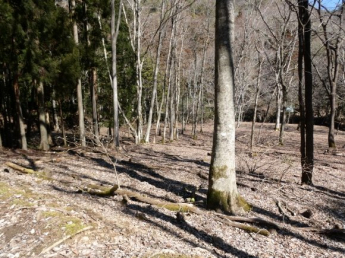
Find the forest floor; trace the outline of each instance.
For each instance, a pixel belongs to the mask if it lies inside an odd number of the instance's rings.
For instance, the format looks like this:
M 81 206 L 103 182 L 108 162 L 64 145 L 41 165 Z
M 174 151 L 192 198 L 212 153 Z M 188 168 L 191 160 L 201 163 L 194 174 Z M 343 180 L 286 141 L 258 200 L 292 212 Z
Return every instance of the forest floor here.
M 3 149 L 0 153 L 0 257 L 171 257 L 345 257 L 345 241 L 344 237 L 345 219 L 345 132 L 339 131 L 336 137 L 337 151 L 327 151 L 327 127 L 315 126 L 315 163 L 312 186 L 300 185 L 301 172 L 299 148 L 299 132 L 296 125 L 288 125 L 283 146 L 277 144 L 279 132 L 273 131 L 273 124 L 266 124 L 256 132 L 256 146 L 252 154 L 249 150 L 250 123 L 242 123 L 236 132 L 237 178 L 239 192 L 252 206 L 252 210 L 244 216 L 248 218 L 258 218 L 275 223 L 279 227 L 267 236 L 248 232 L 227 224 L 228 220 L 220 217 L 214 212 L 205 210 L 213 127 L 211 123 L 204 126 L 204 132 L 195 139 L 190 135 L 190 130 L 179 136 L 179 140 L 167 143 L 146 144 L 134 145 L 131 139 L 122 138 L 122 148 L 117 151 L 105 148 L 55 147 L 50 152 Z M 200 213 L 181 213 L 146 203 L 135 198 L 124 198 L 118 194 L 108 197 L 97 197 L 83 190 L 87 185 L 111 186 L 119 183 L 123 189 L 166 202 L 183 203 L 193 197 Z M 39 172 L 32 174 L 24 174 L 17 170 L 9 168 L 7 161 Z M 255 225 L 264 230 L 264 225 Z

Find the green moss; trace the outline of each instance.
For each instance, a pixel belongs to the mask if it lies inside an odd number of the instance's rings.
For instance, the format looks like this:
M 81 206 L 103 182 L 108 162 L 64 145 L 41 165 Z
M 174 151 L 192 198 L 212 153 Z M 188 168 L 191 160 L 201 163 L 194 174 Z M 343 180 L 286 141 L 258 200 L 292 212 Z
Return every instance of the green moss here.
M 33 203 L 25 200 L 20 199 L 16 199 L 12 201 L 12 204 L 14 204 L 18 206 L 25 207 L 33 207 L 34 205 Z
M 238 194 L 235 200 L 237 201 L 231 201 L 232 199 L 229 193 L 228 192 L 212 190 L 208 192 L 207 201 L 207 207 L 208 209 L 219 210 L 217 209 L 233 214 L 241 213 L 243 211 L 248 212 L 252 209 L 251 205 L 247 202 L 246 203 L 245 199 Z
M 72 235 L 76 234 L 76 233 L 84 228 L 85 228 L 85 226 L 80 219 L 76 218 L 71 218 L 67 223 L 66 222 L 64 227 L 65 229 L 65 233 L 68 235 Z
M 224 166 L 213 166 L 211 167 L 211 171 L 212 179 L 214 180 L 218 180 L 219 178 L 223 178 L 227 177 L 227 172 L 228 168 L 225 164 Z
M 47 218 L 59 217 L 63 214 L 62 213 L 58 211 L 54 211 L 53 210 L 49 211 L 46 211 L 42 212 L 42 217 Z
M 26 188 L 22 186 L 22 189 L 19 189 L 11 187 L 7 184 L 3 182 L 0 182 L 0 199 L 3 200 L 11 199 L 13 197 L 20 195 L 20 198 L 28 199 L 34 197 L 31 190 L 25 189 Z M 12 203 L 15 204 L 19 205 L 20 201 L 17 200 L 19 199 L 12 200 Z M 22 205 L 25 206 L 27 205 Z
M 8 199 L 13 193 L 10 192 L 9 187 L 6 183 L 0 182 L 0 199 L 3 200 Z
M 171 211 L 182 212 L 189 212 L 193 209 L 191 207 L 178 205 L 179 204 L 170 203 L 172 204 L 157 204 L 156 206 L 160 207 L 165 208 Z
M 237 198 L 237 202 L 239 207 L 240 206 L 245 212 L 249 212 L 252 208 L 252 207 L 242 196 L 238 195 Z
M 214 190 L 209 191 L 207 197 L 207 208 L 215 210 L 220 209 L 227 212 L 231 212 L 231 208 L 229 204 L 228 198 L 228 193 L 223 191 L 219 191 L 212 189 Z

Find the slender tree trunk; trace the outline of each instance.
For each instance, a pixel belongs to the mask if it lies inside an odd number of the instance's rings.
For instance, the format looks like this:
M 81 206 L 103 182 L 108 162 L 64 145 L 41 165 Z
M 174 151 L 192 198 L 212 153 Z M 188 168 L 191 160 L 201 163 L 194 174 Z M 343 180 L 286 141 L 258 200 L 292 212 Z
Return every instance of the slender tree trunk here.
M 311 24 L 308 0 L 297 0 L 299 7 L 299 13 L 300 21 L 299 26 L 302 26 L 303 36 L 302 40 L 304 68 L 305 97 L 305 151 L 305 162 L 302 167 L 302 184 L 312 185 L 312 178 L 314 163 L 314 143 L 313 136 L 314 118 L 312 100 L 312 93 L 313 89 L 312 84 L 312 75 L 311 52 Z
M 46 118 L 44 100 L 44 87 L 43 82 L 39 82 L 39 84 L 37 90 L 38 101 L 39 111 L 39 118 L 40 138 L 40 143 L 39 148 L 45 151 L 49 150 L 48 135 L 47 125 Z
M 52 96 L 53 94 L 52 105 L 53 116 L 54 130 L 55 132 L 59 132 L 60 130 L 59 122 L 58 117 L 57 106 L 56 101 L 57 103 L 56 98 L 56 92 L 54 87 L 53 86 L 53 91 Z
M 116 22 L 115 7 L 115 0 L 111 0 L 111 6 L 112 10 L 111 17 L 111 34 L 112 38 L 111 42 L 112 48 L 112 71 L 111 78 L 113 93 L 113 105 L 114 135 L 114 147 L 116 148 L 120 146 L 119 139 L 119 120 L 118 116 L 119 112 L 118 93 L 117 67 L 117 47 L 116 49 L 117 40 L 119 32 L 119 28 L 121 20 L 121 10 L 122 0 L 120 1 L 119 6 L 117 21 Z
M 204 76 L 206 60 L 207 50 L 209 45 L 209 41 L 210 35 L 209 37 L 210 25 L 210 19 L 208 19 L 207 31 L 207 35 L 206 39 L 204 43 L 203 52 L 202 63 L 200 79 L 200 95 L 201 103 L 200 122 L 200 133 L 203 133 L 204 114 Z
M 142 66 L 143 64 L 141 58 L 141 40 L 142 34 L 141 36 L 142 31 L 141 24 L 141 0 L 135 0 L 134 3 L 135 7 L 134 5 L 135 25 L 135 38 L 136 60 L 136 67 L 137 95 L 137 125 L 136 140 L 136 144 L 140 144 L 142 137 L 143 124 L 142 105 L 142 92 L 143 88 L 142 83 Z
M 193 118 L 192 125 L 192 132 L 193 138 L 196 138 L 197 116 L 198 102 L 198 100 L 199 95 L 198 92 L 199 92 L 198 85 L 197 74 L 198 70 L 197 66 L 198 60 L 196 49 L 194 49 L 194 70 L 193 85 L 192 104 L 192 120 Z
M 287 89 L 285 85 L 282 85 L 282 99 L 283 113 L 280 130 L 279 137 L 279 143 L 280 145 L 284 145 L 284 134 L 287 117 L 287 100 L 288 102 L 287 93 Z
M 97 102 L 98 88 L 97 79 L 97 72 L 96 68 L 93 67 L 91 70 L 90 87 L 92 107 L 92 119 L 93 131 L 97 144 L 99 141 L 99 126 L 98 121 Z
M 329 148 L 336 148 L 335 139 L 334 134 L 335 136 L 335 123 L 336 105 L 336 83 L 334 82 L 332 82 L 331 91 L 330 99 L 331 107 L 330 120 L 328 138 L 328 144 Z
M 77 83 L 77 93 L 78 109 L 79 121 L 80 141 L 82 146 L 85 147 L 86 145 L 85 131 L 84 114 L 83 102 L 82 89 L 81 78 L 78 78 Z M 77 45 L 79 44 L 79 40 L 77 24 L 75 20 L 73 20 L 73 30 L 74 40 Z M 71 8 L 72 14 L 74 14 L 76 5 L 75 4 L 75 0 L 71 0 Z
M 20 97 L 20 93 L 18 80 L 18 76 L 17 73 L 14 77 L 13 84 L 15 100 L 15 105 L 18 118 L 19 130 L 20 135 L 21 147 L 23 150 L 27 150 L 27 142 L 25 130 L 25 125 L 22 111 Z
M 234 35 L 234 0 L 216 0 L 216 24 L 215 47 L 215 117 L 212 156 L 209 174 L 209 185 L 207 197 L 207 207 L 210 209 L 220 209 L 229 213 L 238 213 L 244 210 L 249 210 L 248 204 L 238 194 L 236 182 L 235 151 L 235 118 L 234 95 L 234 67 L 232 53 L 232 46 Z
M 256 120 L 257 112 L 258 101 L 260 93 L 260 84 L 261 74 L 262 62 L 260 56 L 259 57 L 259 64 L 257 80 L 256 86 L 256 90 L 254 104 L 254 110 L 252 123 L 251 134 L 250 147 L 251 151 L 253 151 L 254 141 L 254 133 Z M 259 52 L 258 55 L 260 55 Z
M 67 139 L 66 134 L 64 121 L 63 116 L 62 107 L 62 103 L 63 102 L 59 101 L 59 108 L 60 112 L 61 124 L 62 132 L 64 144 L 64 146 L 67 146 Z
M 277 89 L 276 102 L 276 117 L 275 130 L 278 131 L 280 130 L 281 122 L 281 110 L 282 94 L 281 87 L 278 83 L 277 85 Z
M 145 138 L 145 142 L 147 143 L 149 142 L 150 134 L 152 123 L 153 111 L 156 99 L 157 91 L 158 80 L 158 76 L 160 61 L 160 55 L 162 47 L 163 40 L 165 32 L 165 26 L 163 26 L 159 32 L 158 37 L 158 44 L 156 54 L 156 61 L 154 70 L 153 81 L 153 88 L 150 106 L 148 119 L 147 124 L 147 128 Z M 163 22 L 165 9 L 165 0 L 163 0 L 161 6 L 161 15 L 160 22 Z

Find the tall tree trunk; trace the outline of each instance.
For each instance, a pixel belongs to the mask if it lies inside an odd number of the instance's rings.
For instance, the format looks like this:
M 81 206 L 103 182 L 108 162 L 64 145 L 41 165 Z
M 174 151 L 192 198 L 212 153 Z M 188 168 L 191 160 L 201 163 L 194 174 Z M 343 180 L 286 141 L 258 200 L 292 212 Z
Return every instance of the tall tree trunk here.
M 82 91 L 81 78 L 78 78 L 77 83 L 77 95 L 78 107 L 79 123 L 80 141 L 82 146 L 85 147 L 86 145 L 85 130 L 84 115 L 83 100 Z M 79 43 L 78 29 L 77 24 L 75 20 L 73 20 L 73 34 L 75 43 L 78 45 Z M 71 0 L 71 9 L 73 15 L 75 11 L 75 0 Z
M 20 94 L 18 78 L 18 74 L 17 73 L 14 77 L 13 82 L 14 93 L 15 101 L 15 105 L 18 118 L 19 130 L 20 137 L 21 147 L 23 150 L 27 150 L 27 142 L 25 130 L 25 125 L 22 111 L 20 98 Z
M 232 46 L 234 35 L 234 0 L 216 0 L 216 24 L 215 47 L 215 117 L 212 156 L 209 174 L 209 185 L 207 197 L 207 207 L 210 209 L 220 209 L 229 213 L 237 213 L 243 210 L 249 210 L 248 204 L 240 197 L 237 189 L 236 180 L 235 155 L 235 118 L 234 95 L 234 67 L 232 53 Z
M 254 133 L 256 120 L 257 112 L 258 101 L 260 93 L 260 83 L 261 75 L 262 61 L 260 57 L 260 53 L 258 52 L 259 65 L 258 72 L 257 80 L 256 85 L 256 90 L 254 104 L 254 108 L 252 124 L 251 132 L 250 149 L 252 151 L 253 151 L 254 141 Z
M 336 83 L 332 81 L 331 86 L 330 105 L 331 107 L 330 120 L 328 138 L 328 144 L 329 148 L 336 148 L 335 137 L 334 138 L 335 132 L 335 124 L 336 106 Z
M 207 51 L 209 44 L 210 34 L 209 36 L 210 26 L 210 20 L 208 17 L 207 24 L 207 36 L 204 43 L 203 52 L 202 63 L 200 79 L 200 97 L 201 101 L 200 114 L 200 133 L 203 133 L 204 114 L 204 76 L 206 60 Z
M 137 94 L 137 123 L 136 140 L 136 144 L 140 144 L 142 137 L 143 124 L 142 105 L 142 93 L 143 89 L 142 80 L 142 68 L 143 64 L 141 58 L 141 41 L 142 37 L 141 32 L 142 34 L 141 13 L 141 0 L 135 0 L 134 3 L 134 7 L 135 25 L 134 30 L 135 28 L 135 39 L 136 61 L 136 72 Z
M 303 48 L 304 73 L 305 95 L 305 149 L 305 162 L 302 166 L 302 176 L 301 180 L 302 184 L 312 185 L 312 178 L 314 163 L 314 141 L 313 136 L 314 118 L 312 100 L 312 93 L 313 89 L 312 84 L 312 75 L 311 52 L 311 24 L 308 0 L 297 0 L 299 7 L 299 13 L 300 21 L 299 26 L 302 26 L 303 36 L 302 40 L 303 40 L 302 44 L 300 42 L 300 48 L 302 45 Z
M 63 116 L 62 107 L 62 103 L 60 99 L 59 104 L 60 115 L 61 121 L 61 125 L 63 138 L 64 146 L 67 146 L 67 139 L 66 134 L 64 121 Z
M 39 118 L 40 138 L 40 142 L 39 149 L 41 149 L 45 151 L 49 150 L 48 135 L 47 123 L 46 119 L 44 99 L 44 87 L 43 82 L 39 82 L 39 84 L 37 90 L 38 101 L 39 113 Z
M 115 7 L 115 0 L 111 0 L 111 6 L 112 10 L 111 19 L 111 34 L 112 38 L 111 42 L 112 46 L 112 72 L 111 77 L 113 93 L 113 109 L 114 131 L 114 146 L 115 148 L 120 146 L 119 139 L 119 120 L 118 116 L 119 112 L 118 93 L 117 67 L 117 47 L 116 49 L 117 40 L 119 32 L 119 28 L 121 20 L 122 0 L 120 1 L 119 6 L 117 21 L 116 22 Z
M 278 82 L 277 87 L 276 104 L 276 118 L 275 129 L 276 131 L 280 130 L 281 122 L 281 110 L 282 94 L 281 86 L 280 86 Z
M 282 85 L 282 104 L 283 108 L 282 113 L 283 113 L 280 130 L 279 137 L 279 144 L 282 145 L 284 144 L 284 134 L 287 117 L 287 103 L 288 99 L 287 92 L 288 94 L 287 89 L 285 85 Z
M 54 87 L 53 85 L 52 102 L 53 119 L 54 126 L 54 130 L 55 132 L 59 132 L 60 130 L 59 122 L 58 117 L 57 106 L 56 101 L 57 103 L 56 98 L 56 92 Z
M 97 72 L 96 68 L 93 67 L 91 70 L 90 87 L 92 107 L 92 119 L 93 131 L 97 144 L 99 141 L 99 126 L 98 121 L 97 102 L 98 88 L 97 79 Z
M 151 100 L 148 119 L 147 124 L 147 128 L 145 138 L 145 142 L 147 143 L 149 142 L 152 123 L 153 111 L 157 95 L 158 76 L 160 61 L 160 55 L 162 47 L 163 40 L 165 32 L 165 28 L 164 24 L 160 31 L 159 29 L 158 40 L 158 44 L 156 54 L 156 61 L 154 70 L 153 81 L 153 87 Z M 165 6 L 165 0 L 163 0 L 161 6 L 161 15 L 160 22 L 162 23 L 164 18 Z

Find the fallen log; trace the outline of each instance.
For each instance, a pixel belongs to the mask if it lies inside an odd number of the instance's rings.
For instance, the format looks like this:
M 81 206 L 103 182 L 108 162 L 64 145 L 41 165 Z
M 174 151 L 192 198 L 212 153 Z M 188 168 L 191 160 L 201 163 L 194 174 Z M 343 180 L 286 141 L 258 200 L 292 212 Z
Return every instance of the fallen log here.
M 5 165 L 11 168 L 21 172 L 25 174 L 37 174 L 37 171 L 35 171 L 31 169 L 20 166 L 11 162 L 6 162 Z
M 83 188 L 80 192 L 85 192 L 91 195 L 93 195 L 101 197 L 108 197 L 113 196 L 118 188 L 119 188 L 118 185 L 114 185 L 111 187 L 106 187 L 102 186 L 94 185 L 89 184 L 88 186 Z
M 6 162 L 5 165 L 20 172 L 24 174 L 29 174 L 34 175 L 40 178 L 42 178 L 46 180 L 52 180 L 52 179 L 46 172 L 42 171 L 36 171 L 32 169 L 26 168 L 19 165 L 15 164 L 11 162 Z

